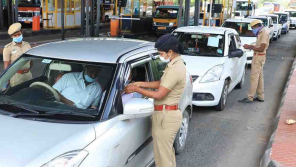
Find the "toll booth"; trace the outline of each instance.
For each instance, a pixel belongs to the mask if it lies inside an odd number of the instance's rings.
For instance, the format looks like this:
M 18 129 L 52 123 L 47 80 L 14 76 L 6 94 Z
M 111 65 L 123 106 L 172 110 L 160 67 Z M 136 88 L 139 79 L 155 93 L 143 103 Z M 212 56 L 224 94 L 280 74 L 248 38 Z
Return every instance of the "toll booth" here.
M 42 7 L 42 12 L 43 28 L 48 29 L 60 29 L 61 27 L 61 9 L 62 5 L 60 0 L 43 0 Z M 81 0 L 65 0 L 64 8 L 65 16 L 64 20 L 65 26 L 65 28 L 69 28 L 80 27 L 81 25 Z
M 135 34 L 140 33 L 147 32 L 151 31 L 153 22 L 152 23 L 153 17 L 152 19 L 154 1 L 152 0 L 127 0 L 126 6 L 122 8 L 121 9 L 121 18 L 120 25 L 121 33 L 131 33 Z

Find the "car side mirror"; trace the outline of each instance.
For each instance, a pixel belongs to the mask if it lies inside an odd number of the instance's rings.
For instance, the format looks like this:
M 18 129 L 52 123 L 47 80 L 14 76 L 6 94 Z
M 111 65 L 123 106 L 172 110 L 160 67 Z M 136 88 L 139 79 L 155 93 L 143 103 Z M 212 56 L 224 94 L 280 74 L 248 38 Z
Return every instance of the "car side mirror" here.
M 238 58 L 242 57 L 244 53 L 243 50 L 239 49 L 234 50 L 230 51 L 229 58 L 233 58 L 238 57 Z
M 124 115 L 128 115 L 130 119 L 135 118 L 141 118 L 146 117 L 152 115 L 152 114 L 154 110 L 154 106 L 152 102 L 146 99 L 140 98 L 131 98 L 124 106 L 123 116 Z

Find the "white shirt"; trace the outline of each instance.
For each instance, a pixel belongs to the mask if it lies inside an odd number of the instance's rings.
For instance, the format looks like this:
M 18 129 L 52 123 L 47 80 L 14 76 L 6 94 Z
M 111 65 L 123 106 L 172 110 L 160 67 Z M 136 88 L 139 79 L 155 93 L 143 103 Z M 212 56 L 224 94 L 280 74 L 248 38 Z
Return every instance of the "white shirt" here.
M 54 90 L 55 89 L 66 98 L 71 101 L 79 108 L 85 109 L 89 107 L 90 105 L 95 106 L 97 106 L 101 96 L 102 90 L 102 89 L 99 83 L 95 81 L 87 86 L 86 87 L 85 82 L 83 78 L 83 74 L 84 73 L 81 72 L 77 73 L 70 73 L 63 75 L 61 79 L 56 83 L 53 86 Z

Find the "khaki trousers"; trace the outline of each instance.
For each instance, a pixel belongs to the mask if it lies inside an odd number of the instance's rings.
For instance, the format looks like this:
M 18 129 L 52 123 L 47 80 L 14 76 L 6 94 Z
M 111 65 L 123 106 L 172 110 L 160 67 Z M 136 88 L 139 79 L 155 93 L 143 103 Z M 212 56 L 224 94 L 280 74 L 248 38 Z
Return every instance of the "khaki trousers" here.
M 156 166 L 157 167 L 176 167 L 175 152 L 173 145 L 176 135 L 180 127 L 182 120 L 182 112 L 179 110 L 172 110 L 168 111 L 164 110 L 162 111 L 154 111 L 153 115 L 152 116 L 152 135 L 153 139 L 154 155 Z
M 264 79 L 263 68 L 266 60 L 266 56 L 260 56 L 254 55 L 252 62 L 251 70 L 250 83 L 251 85 L 247 97 L 248 95 L 249 100 L 253 101 L 255 93 L 257 93 L 259 99 L 264 100 Z

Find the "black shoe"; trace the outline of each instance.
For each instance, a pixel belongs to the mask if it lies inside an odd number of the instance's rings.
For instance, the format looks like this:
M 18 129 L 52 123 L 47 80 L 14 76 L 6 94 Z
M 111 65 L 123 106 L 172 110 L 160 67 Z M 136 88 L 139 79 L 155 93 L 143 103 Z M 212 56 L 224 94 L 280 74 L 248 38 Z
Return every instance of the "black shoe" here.
M 243 99 L 238 101 L 238 102 L 243 103 L 250 103 L 254 102 L 248 99 L 249 98 L 245 98 Z
M 257 97 L 253 99 L 255 100 L 253 101 L 264 102 L 264 100 L 262 100 Z

